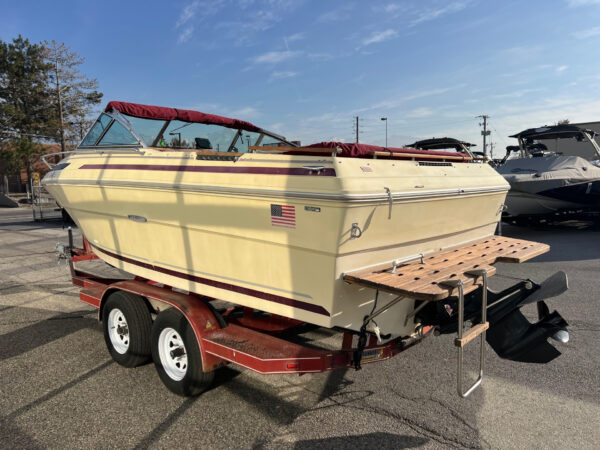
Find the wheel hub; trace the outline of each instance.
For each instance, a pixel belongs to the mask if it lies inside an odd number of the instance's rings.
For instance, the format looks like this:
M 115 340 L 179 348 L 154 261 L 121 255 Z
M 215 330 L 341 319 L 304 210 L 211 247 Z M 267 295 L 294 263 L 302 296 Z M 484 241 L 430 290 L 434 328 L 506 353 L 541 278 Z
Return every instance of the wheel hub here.
M 165 371 L 169 377 L 176 381 L 183 379 L 187 371 L 188 363 L 187 355 L 184 343 L 178 332 L 172 328 L 168 327 L 161 331 L 158 341 L 158 346 L 160 361 Z
M 109 337 L 114 350 L 120 354 L 126 353 L 129 347 L 130 338 L 129 331 L 126 319 L 122 311 L 117 308 L 115 308 L 110 311 L 106 326 L 108 327 Z

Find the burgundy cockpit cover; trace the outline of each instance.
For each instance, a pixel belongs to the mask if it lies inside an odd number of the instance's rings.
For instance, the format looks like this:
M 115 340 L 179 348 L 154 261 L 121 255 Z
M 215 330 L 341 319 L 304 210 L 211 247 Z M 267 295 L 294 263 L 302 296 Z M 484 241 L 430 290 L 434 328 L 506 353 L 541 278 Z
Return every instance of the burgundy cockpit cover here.
M 224 127 L 243 130 L 253 132 L 261 132 L 260 128 L 248 122 L 244 121 L 196 111 L 172 108 L 131 103 L 126 102 L 110 101 L 106 107 L 105 111 L 109 112 L 113 109 L 127 115 L 140 118 L 160 120 L 177 120 L 185 122 L 220 125 Z
M 371 156 L 371 153 L 377 151 L 411 155 L 436 155 L 443 156 L 462 157 L 464 161 L 469 159 L 468 155 L 458 152 L 450 152 L 401 148 L 382 147 L 373 145 L 358 143 L 326 142 L 321 142 L 306 146 L 313 148 L 335 148 L 339 147 L 342 151 L 338 156 L 347 157 L 364 157 Z

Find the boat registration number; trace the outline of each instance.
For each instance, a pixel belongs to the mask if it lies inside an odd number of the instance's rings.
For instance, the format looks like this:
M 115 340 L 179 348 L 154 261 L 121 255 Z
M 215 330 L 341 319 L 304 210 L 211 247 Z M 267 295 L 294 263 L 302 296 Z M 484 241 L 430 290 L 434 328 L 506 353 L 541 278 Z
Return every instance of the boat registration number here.
M 363 351 L 363 354 L 361 359 L 361 363 L 365 363 L 381 359 L 384 357 L 384 349 L 370 349 L 372 350 L 367 350 Z

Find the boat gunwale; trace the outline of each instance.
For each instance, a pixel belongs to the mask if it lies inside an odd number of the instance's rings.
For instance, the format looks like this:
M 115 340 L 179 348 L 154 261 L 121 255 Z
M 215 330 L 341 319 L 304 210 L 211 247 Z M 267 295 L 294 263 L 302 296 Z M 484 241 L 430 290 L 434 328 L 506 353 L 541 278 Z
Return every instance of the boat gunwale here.
M 177 191 L 199 192 L 209 194 L 239 195 L 267 197 L 289 197 L 312 200 L 336 201 L 350 203 L 356 203 L 389 201 L 390 196 L 387 192 L 377 193 L 352 194 L 346 193 L 336 194 L 330 193 L 244 188 L 238 188 L 226 186 L 198 185 L 149 182 L 114 180 L 99 180 L 69 179 L 51 180 L 44 179 L 44 185 L 59 185 L 63 184 L 87 186 L 134 187 L 145 189 L 170 189 Z M 423 200 L 459 196 L 490 194 L 504 192 L 508 192 L 509 187 L 504 185 L 473 187 L 407 192 L 392 192 L 391 197 L 394 202 L 398 201 Z

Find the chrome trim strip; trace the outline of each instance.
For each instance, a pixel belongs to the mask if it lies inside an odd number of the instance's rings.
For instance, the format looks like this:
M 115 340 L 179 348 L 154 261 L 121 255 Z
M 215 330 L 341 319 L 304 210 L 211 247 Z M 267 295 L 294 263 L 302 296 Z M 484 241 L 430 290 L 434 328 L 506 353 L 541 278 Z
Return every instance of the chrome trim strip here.
M 323 164 L 334 165 L 334 161 L 321 159 L 305 160 L 290 160 L 258 158 L 246 158 L 245 155 L 259 155 L 255 153 L 253 154 L 245 153 L 241 155 L 237 162 L 250 163 L 262 163 L 293 164 Z M 77 154 L 75 160 L 97 158 L 98 153 L 118 152 L 123 153 L 133 153 L 133 151 L 129 151 L 124 148 L 115 150 L 105 149 L 100 150 L 96 147 L 82 147 L 81 150 L 65 152 L 61 153 L 70 153 Z M 144 157 L 148 159 L 169 159 L 185 161 L 189 159 L 196 160 L 196 150 L 192 149 L 190 152 L 184 153 L 180 150 L 164 151 L 164 153 L 179 153 L 179 156 L 166 156 L 155 154 L 145 154 Z M 126 158 L 131 158 L 130 154 L 126 155 L 111 155 L 111 159 Z M 214 156 L 228 156 L 228 152 L 215 152 Z M 135 153 L 143 153 L 146 149 L 138 150 L 136 146 Z M 58 153 L 52 153 L 45 156 L 54 155 Z M 294 156 L 292 155 L 282 155 L 285 156 Z
M 66 184 L 88 186 L 132 187 L 150 189 L 169 189 L 181 191 L 197 192 L 215 194 L 225 194 L 268 197 L 289 197 L 313 200 L 352 202 L 389 201 L 389 196 L 384 190 L 380 193 L 354 194 L 336 194 L 313 192 L 285 191 L 261 189 L 238 188 L 218 186 L 202 186 L 185 184 L 155 183 L 128 181 L 114 181 L 104 180 L 100 181 L 84 180 L 60 180 L 48 180 L 45 185 L 57 185 Z M 394 201 L 404 201 L 457 196 L 505 192 L 509 191 L 509 186 L 488 186 L 490 187 L 446 189 L 412 192 L 400 192 L 392 193 L 391 196 Z

